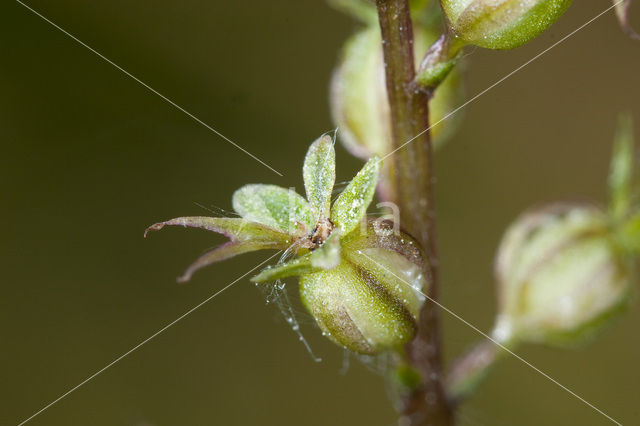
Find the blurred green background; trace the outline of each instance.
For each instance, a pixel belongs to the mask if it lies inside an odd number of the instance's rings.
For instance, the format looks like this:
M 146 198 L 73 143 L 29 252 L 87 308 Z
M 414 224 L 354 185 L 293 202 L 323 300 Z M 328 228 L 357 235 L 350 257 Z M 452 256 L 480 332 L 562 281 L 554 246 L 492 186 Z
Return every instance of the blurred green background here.
M 265 252 L 241 257 L 200 272 L 189 285 L 176 285 L 175 278 L 195 257 L 224 239 L 198 231 L 169 230 L 144 241 L 141 233 L 149 223 L 176 216 L 207 214 L 205 207 L 229 209 L 232 191 L 246 182 L 262 182 L 301 188 L 301 162 L 309 142 L 333 127 L 327 107 L 327 85 L 338 49 L 357 24 L 318 1 L 218 2 L 204 1 L 29 1 L 29 5 L 283 173 L 280 178 L 14 1 L 1 6 L 0 127 L 0 235 L 2 295 L 0 299 L 0 424 L 15 425 L 269 256 Z M 437 189 L 444 304 L 483 330 L 490 328 L 495 306 L 491 271 L 494 252 L 505 226 L 528 206 L 569 197 L 603 202 L 610 149 L 617 113 L 630 110 L 640 123 L 640 45 L 625 38 L 610 12 L 464 109 L 465 120 L 455 138 L 437 156 Z M 276 310 L 246 278 L 33 420 L 32 425 L 392 425 L 396 419 L 381 378 L 353 359 L 347 374 L 340 374 L 344 353 L 321 336 L 309 317 L 302 316 L 304 333 L 323 362 L 315 364 Z M 640 307 L 636 302 L 628 315 L 598 341 L 576 352 L 528 346 L 521 353 L 525 358 L 624 424 L 639 424 Z M 607 425 L 606 419 L 517 360 L 507 358 L 474 399 L 460 410 L 460 425 Z M 550 31 L 529 45 L 512 52 L 468 51 L 466 86 L 471 97 L 610 5 L 609 1 L 578 1 Z M 479 340 L 478 334 L 444 313 L 446 354 L 449 359 Z M 362 163 L 338 149 L 338 181 L 350 178 Z M 631 18 L 640 26 L 640 6 L 636 5 Z

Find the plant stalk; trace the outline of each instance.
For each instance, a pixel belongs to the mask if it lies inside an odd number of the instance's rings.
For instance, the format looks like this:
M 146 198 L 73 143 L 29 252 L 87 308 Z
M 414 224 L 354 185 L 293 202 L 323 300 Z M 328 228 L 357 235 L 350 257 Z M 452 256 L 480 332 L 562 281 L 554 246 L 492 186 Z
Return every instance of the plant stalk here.
M 437 258 L 433 188 L 432 149 L 429 131 L 428 106 L 429 94 L 413 82 L 416 74 L 413 47 L 413 32 L 408 0 L 376 0 L 382 37 L 386 82 L 391 115 L 391 122 L 394 150 L 398 149 L 392 157 L 394 173 L 390 176 L 400 211 L 401 227 L 418 240 L 428 257 L 425 275 L 430 278 L 429 297 L 421 309 L 416 336 L 406 347 L 406 359 L 421 375 L 421 384 L 406 396 L 403 402 L 403 414 L 399 423 L 405 426 L 448 426 L 453 424 L 453 409 L 444 391 L 442 380 L 442 365 L 439 312 L 432 300 L 437 300 L 438 262 Z

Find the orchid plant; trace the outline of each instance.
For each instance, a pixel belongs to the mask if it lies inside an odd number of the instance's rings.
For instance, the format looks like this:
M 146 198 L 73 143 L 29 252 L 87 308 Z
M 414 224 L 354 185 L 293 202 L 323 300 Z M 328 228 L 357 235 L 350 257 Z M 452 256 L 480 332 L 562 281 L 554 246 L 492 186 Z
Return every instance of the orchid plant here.
M 146 232 L 159 230 L 166 226 L 178 226 L 199 228 L 226 235 L 230 241 L 198 258 L 178 280 L 182 282 L 188 281 L 194 272 L 208 265 L 243 253 L 266 249 L 284 250 L 294 258 L 265 269 L 250 280 L 256 283 L 265 283 L 293 276 L 300 276 L 300 294 L 303 303 L 316 320 L 325 335 L 343 347 L 362 354 L 375 354 L 387 349 L 397 349 L 415 335 L 417 314 L 424 297 L 420 294 L 428 284 L 421 272 L 424 266 L 422 253 L 411 237 L 398 231 L 390 221 L 367 219 L 366 212 L 373 198 L 381 165 L 380 159 L 374 156 L 361 169 L 332 204 L 331 198 L 335 181 L 335 152 L 333 139 L 326 134 L 311 144 L 304 161 L 303 172 L 307 200 L 293 190 L 272 185 L 252 184 L 240 188 L 233 195 L 233 207 L 241 218 L 209 217 L 181 217 L 157 223 L 149 227 Z
M 568 0 L 327 0 L 334 6 L 357 18 L 363 27 L 346 43 L 330 84 L 331 115 L 340 129 L 341 142 L 354 156 L 368 160 L 332 204 L 335 177 L 335 140 L 326 134 L 312 143 L 304 159 L 303 172 L 306 199 L 293 190 L 265 184 L 248 184 L 233 193 L 233 208 L 240 217 L 182 217 L 155 223 L 144 234 L 171 226 L 200 228 L 227 236 L 229 241 L 197 259 L 178 280 L 187 282 L 198 269 L 240 254 L 265 249 L 285 251 L 281 261 L 250 278 L 258 285 L 298 276 L 301 301 L 326 336 L 342 347 L 359 354 L 393 353 L 402 426 L 449 426 L 454 424 L 456 405 L 474 391 L 496 361 L 523 343 L 574 345 L 587 341 L 627 306 L 635 278 L 634 263 L 640 255 L 640 187 L 636 180 L 630 119 L 621 123 L 611 167 L 611 204 L 608 212 L 599 207 L 563 203 L 531 212 L 516 220 L 508 229 L 497 253 L 495 276 L 499 304 L 493 331 L 473 349 L 456 360 L 446 373 L 443 369 L 438 296 L 438 266 L 432 165 L 434 153 L 454 131 L 456 119 L 430 131 L 486 91 L 463 103 L 460 63 L 467 45 L 502 51 L 519 47 L 548 29 L 573 4 Z M 391 221 L 366 216 L 375 192 L 382 201 L 397 205 L 399 214 Z M 624 31 L 633 38 L 640 38 L 628 25 L 629 0 L 613 0 L 613 6 Z M 390 157 L 383 168 L 381 158 Z

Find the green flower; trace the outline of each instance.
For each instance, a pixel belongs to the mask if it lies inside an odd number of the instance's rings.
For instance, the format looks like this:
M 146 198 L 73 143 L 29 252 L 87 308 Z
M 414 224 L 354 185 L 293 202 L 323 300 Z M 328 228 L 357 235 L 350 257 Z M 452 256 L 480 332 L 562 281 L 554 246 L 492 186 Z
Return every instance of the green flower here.
M 293 259 L 267 268 L 251 279 L 256 283 L 264 283 L 294 276 L 300 276 L 300 293 L 303 304 L 315 319 L 325 335 L 342 346 L 359 353 L 374 354 L 384 350 L 398 348 L 415 334 L 417 315 L 423 299 L 416 291 L 425 291 L 424 260 L 419 247 L 411 237 L 395 230 L 393 222 L 366 219 L 366 211 L 373 198 L 382 161 L 375 156 L 369 160 L 332 204 L 331 197 L 335 181 L 335 153 L 332 139 L 326 134 L 311 144 L 302 167 L 307 200 L 292 190 L 272 185 L 255 184 L 243 186 L 233 194 L 233 208 L 242 218 L 183 217 L 157 223 L 148 228 L 146 232 L 158 230 L 166 226 L 179 226 L 200 228 L 226 235 L 230 241 L 203 255 L 190 266 L 179 281 L 188 281 L 194 272 L 208 265 L 243 253 L 265 249 L 285 250 L 294 255 Z

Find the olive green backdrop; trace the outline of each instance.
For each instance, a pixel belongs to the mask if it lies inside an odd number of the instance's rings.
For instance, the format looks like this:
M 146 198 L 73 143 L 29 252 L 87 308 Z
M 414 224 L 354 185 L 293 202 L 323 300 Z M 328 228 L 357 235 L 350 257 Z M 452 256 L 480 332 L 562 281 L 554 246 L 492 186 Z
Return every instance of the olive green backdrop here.
M 229 209 L 232 191 L 246 182 L 264 182 L 301 188 L 301 161 L 310 141 L 333 127 L 327 108 L 327 85 L 338 48 L 357 25 L 321 1 L 32 1 L 28 4 L 283 173 L 276 175 L 14 1 L 3 2 L 0 12 L 0 277 L 0 424 L 15 425 L 266 258 L 265 252 L 246 256 L 201 271 L 189 285 L 177 285 L 174 278 L 200 253 L 224 239 L 200 231 L 169 230 L 144 240 L 141 233 L 149 223 L 174 216 L 208 214 L 202 206 Z M 437 190 L 444 304 L 482 329 L 489 330 L 495 306 L 491 274 L 493 254 L 504 229 L 519 212 L 532 205 L 565 197 L 604 202 L 606 172 L 617 113 L 628 109 L 640 123 L 640 45 L 625 38 L 610 12 L 467 107 L 463 124 L 453 141 L 437 154 Z M 395 418 L 381 378 L 354 359 L 346 375 L 340 375 L 343 352 L 320 336 L 309 317 L 302 317 L 304 333 L 323 362 L 315 364 L 276 310 L 246 278 L 34 419 L 32 425 L 391 425 Z M 625 425 L 639 424 L 639 302 L 630 313 L 598 341 L 576 352 L 528 346 L 520 354 Z M 461 425 L 608 425 L 605 418 L 512 357 L 501 364 L 479 394 L 459 412 Z M 607 7 L 609 1 L 577 1 L 559 23 L 534 42 L 513 52 L 468 51 L 466 85 L 471 97 Z M 449 359 L 474 343 L 480 336 L 444 313 L 446 354 Z M 338 180 L 349 179 L 362 163 L 338 149 Z M 640 26 L 640 5 L 636 5 L 631 18 Z

